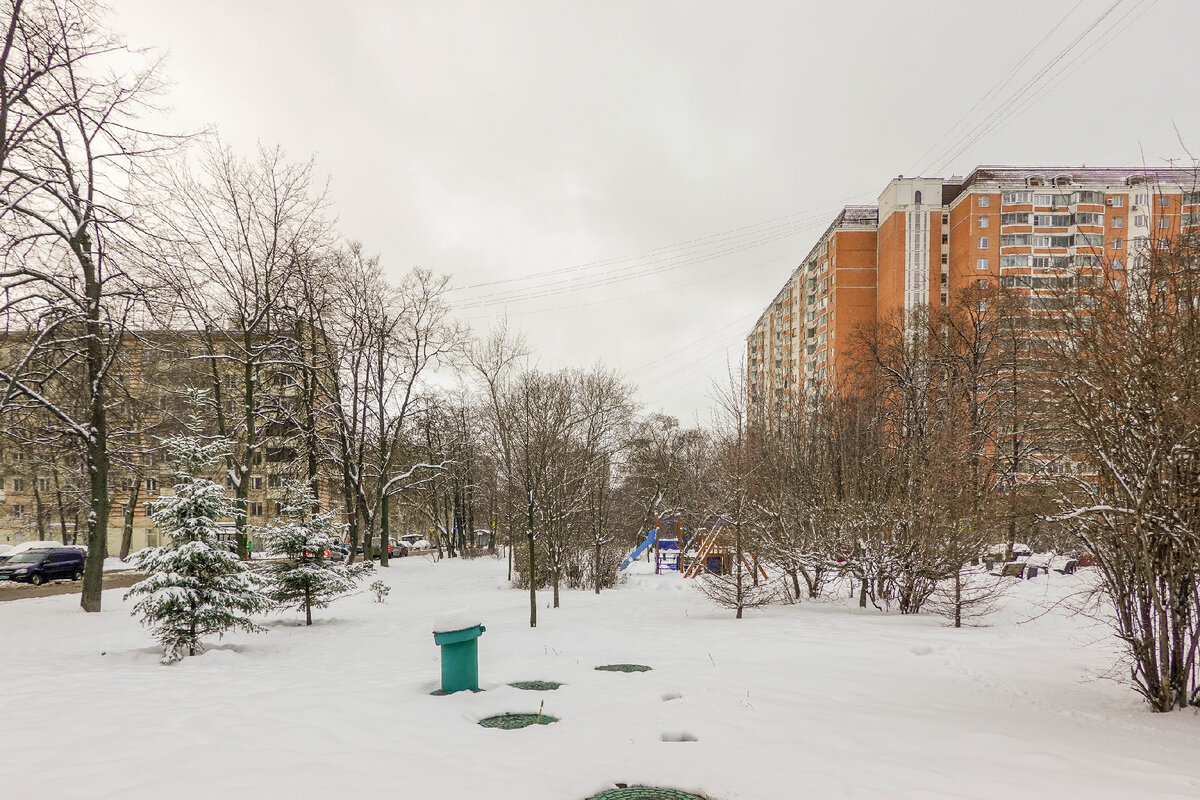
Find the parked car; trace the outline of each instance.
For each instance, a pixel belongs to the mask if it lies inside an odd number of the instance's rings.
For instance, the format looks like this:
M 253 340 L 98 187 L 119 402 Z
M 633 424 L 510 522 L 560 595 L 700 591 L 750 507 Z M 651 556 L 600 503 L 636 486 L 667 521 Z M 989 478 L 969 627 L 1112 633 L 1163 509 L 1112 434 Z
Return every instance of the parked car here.
M 395 538 L 389 538 L 387 548 L 389 559 L 401 557 L 408 555 L 408 547 Z M 378 559 L 381 557 L 381 550 L 379 540 L 373 541 L 373 558 Z
M 401 542 L 405 545 L 409 552 L 416 550 L 430 549 L 431 545 L 430 542 L 424 538 L 423 534 L 406 534 L 399 537 Z
M 84 568 L 84 554 L 81 549 L 71 547 L 53 548 L 54 549 L 29 550 L 15 554 L 0 566 L 0 580 L 12 580 L 40 585 L 51 580 L 79 580 L 82 576 Z

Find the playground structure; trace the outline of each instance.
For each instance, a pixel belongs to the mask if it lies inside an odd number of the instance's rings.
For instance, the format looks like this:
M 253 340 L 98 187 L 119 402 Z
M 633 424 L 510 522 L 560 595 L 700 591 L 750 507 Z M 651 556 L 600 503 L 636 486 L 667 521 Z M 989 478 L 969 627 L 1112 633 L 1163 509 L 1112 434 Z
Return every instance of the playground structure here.
M 654 548 L 655 574 L 679 570 L 687 578 L 694 578 L 705 572 L 718 575 L 727 574 L 733 570 L 735 554 L 731 528 L 724 519 L 718 519 L 712 527 L 697 529 L 691 538 L 686 537 L 678 515 L 671 517 L 655 516 L 655 525 L 634 551 L 621 562 L 620 569 L 624 570 L 651 547 Z M 758 571 L 762 578 L 767 578 L 765 570 L 744 551 L 741 560 L 750 573 Z

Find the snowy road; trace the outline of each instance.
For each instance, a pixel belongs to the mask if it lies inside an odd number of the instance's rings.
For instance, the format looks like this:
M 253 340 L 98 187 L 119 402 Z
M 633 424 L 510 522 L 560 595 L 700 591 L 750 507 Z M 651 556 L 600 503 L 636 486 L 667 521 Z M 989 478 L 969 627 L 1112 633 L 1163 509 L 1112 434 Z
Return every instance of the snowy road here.
M 82 581 L 53 581 L 38 587 L 27 583 L 12 581 L 1 581 L 0 586 L 0 602 L 37 597 L 46 597 L 67 594 L 79 595 L 81 591 Z M 142 578 L 142 574 L 132 571 L 110 572 L 104 575 L 103 589 L 116 589 L 128 587 Z

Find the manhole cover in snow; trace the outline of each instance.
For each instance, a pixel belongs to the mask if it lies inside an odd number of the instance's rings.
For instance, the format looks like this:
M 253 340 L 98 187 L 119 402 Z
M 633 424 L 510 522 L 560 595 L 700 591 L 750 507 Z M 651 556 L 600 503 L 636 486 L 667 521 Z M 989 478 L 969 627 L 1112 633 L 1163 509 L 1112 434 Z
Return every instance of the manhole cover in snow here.
M 593 796 L 587 800 L 705 800 L 702 796 L 673 789 L 639 786 L 628 786 L 605 791 Z
M 611 664 L 594 667 L 596 670 L 601 671 L 626 672 L 625 673 L 650 671 L 652 668 L 646 665 L 634 664 Z
M 508 713 L 494 716 L 479 720 L 478 724 L 484 727 L 505 729 L 510 730 L 523 728 L 536 724 L 546 725 L 558 721 L 558 718 L 546 714 L 530 713 Z
M 557 682 L 547 681 L 523 681 L 508 684 L 513 687 L 524 690 L 539 691 L 548 691 L 558 689 L 562 684 Z

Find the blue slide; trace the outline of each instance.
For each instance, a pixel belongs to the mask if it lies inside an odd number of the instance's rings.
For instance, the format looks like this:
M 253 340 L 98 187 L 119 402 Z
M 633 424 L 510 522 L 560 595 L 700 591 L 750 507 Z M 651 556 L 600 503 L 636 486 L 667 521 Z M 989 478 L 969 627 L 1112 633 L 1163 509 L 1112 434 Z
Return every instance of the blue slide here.
M 619 569 L 623 570 L 631 565 L 631 563 L 639 557 L 646 549 L 654 544 L 657 536 L 657 529 L 651 529 L 646 538 L 634 551 L 621 562 Z

